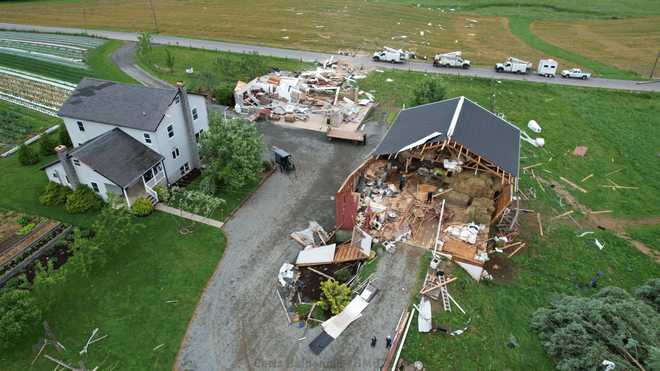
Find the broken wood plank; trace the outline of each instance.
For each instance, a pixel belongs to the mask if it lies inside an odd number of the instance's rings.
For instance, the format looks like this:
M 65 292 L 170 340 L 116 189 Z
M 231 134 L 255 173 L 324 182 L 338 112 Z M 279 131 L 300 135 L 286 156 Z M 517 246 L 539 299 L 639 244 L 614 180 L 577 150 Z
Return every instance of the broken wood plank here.
M 336 280 L 331 276 L 329 275 L 319 271 L 310 267 L 305 267 L 308 269 L 313 272 L 331 280 Z
M 605 176 L 609 176 L 619 172 L 623 170 L 623 168 L 621 168 L 610 172 L 606 174 L 605 175 Z
M 526 245 L 527 244 L 523 243 L 511 253 L 507 256 L 510 258 L 512 257 L 519 252 L 522 248 L 526 246 Z
M 79 370 L 65 363 L 50 356 L 46 354 L 45 353 L 44 357 L 53 362 L 54 362 L 60 366 L 73 371 L 77 371 Z
M 447 280 L 443 283 L 438 284 L 428 288 L 422 289 L 420 292 L 420 294 L 424 294 L 428 292 L 432 291 L 448 284 L 456 280 L 457 278 L 455 277 L 453 277 Z
M 570 185 L 574 188 L 584 193 L 588 193 L 588 191 L 572 182 L 564 177 L 560 177 L 560 179 Z
M 519 245 L 523 243 L 522 241 L 518 242 L 517 242 L 503 246 L 501 249 L 503 250 Z
M 592 174 L 589 175 L 585 177 L 580 181 L 583 182 L 584 182 L 594 176 L 593 172 Z
M 614 211 L 612 210 L 601 210 L 599 211 L 590 211 L 589 214 L 599 214 L 610 213 Z
M 541 218 L 541 214 L 539 213 L 537 213 L 537 221 L 538 223 L 540 236 L 543 237 L 543 228 Z
M 569 211 L 568 211 L 559 215 L 552 217 L 551 220 L 555 220 L 569 215 L 573 213 L 575 211 L 571 210 Z
M 523 170 L 527 170 L 532 168 L 537 167 L 543 164 L 544 163 L 540 162 L 538 163 L 524 167 L 523 166 Z
M 287 318 L 288 324 L 291 324 L 291 320 L 287 309 L 282 298 L 280 293 L 278 289 L 276 287 L 275 291 L 278 297 L 285 312 L 285 314 Z

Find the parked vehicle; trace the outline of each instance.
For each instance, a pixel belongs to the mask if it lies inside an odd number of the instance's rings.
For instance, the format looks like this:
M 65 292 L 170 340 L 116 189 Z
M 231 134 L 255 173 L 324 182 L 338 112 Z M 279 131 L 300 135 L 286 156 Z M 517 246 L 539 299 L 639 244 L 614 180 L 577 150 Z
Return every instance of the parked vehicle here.
M 577 78 L 585 80 L 590 78 L 591 77 L 591 73 L 585 72 L 578 68 L 573 68 L 569 70 L 563 70 L 561 73 L 561 77 L 566 78 Z
M 393 49 L 385 46 L 383 50 L 377 51 L 373 54 L 372 58 L 374 61 L 378 61 L 394 63 L 402 63 L 409 59 L 415 56 L 410 52 L 399 49 Z
M 497 72 L 523 73 L 524 74 L 531 70 L 533 66 L 531 62 L 528 62 L 514 57 L 510 57 L 503 63 L 497 63 L 495 66 L 496 73 Z
M 295 171 L 295 166 L 292 155 L 286 151 L 273 145 L 272 150 L 274 154 L 276 164 L 279 168 L 281 172 L 286 173 L 286 172 Z
M 537 69 L 537 73 L 542 76 L 549 77 L 555 77 L 556 75 L 557 70 L 558 66 L 558 62 L 552 59 L 541 59 L 539 62 L 538 68 Z
M 464 69 L 468 69 L 471 65 L 471 61 L 463 59 L 461 51 L 457 51 L 449 53 L 439 54 L 434 57 L 433 66 L 436 67 L 459 67 Z

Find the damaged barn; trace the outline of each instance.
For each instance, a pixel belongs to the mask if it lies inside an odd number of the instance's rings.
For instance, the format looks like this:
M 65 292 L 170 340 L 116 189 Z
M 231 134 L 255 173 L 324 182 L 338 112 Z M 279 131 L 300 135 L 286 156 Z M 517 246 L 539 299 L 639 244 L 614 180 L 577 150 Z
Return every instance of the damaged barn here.
M 488 274 L 482 269 L 496 241 L 509 242 L 515 233 L 516 209 L 511 206 L 518 179 L 520 140 L 519 129 L 465 97 L 451 99 L 402 110 L 387 135 L 369 159 L 349 175 L 336 194 L 336 222 L 338 230 L 351 230 L 358 225 L 390 250 L 395 248 L 395 242 L 404 241 L 408 244 L 431 250 L 437 247 L 437 254 L 450 258 L 478 280 Z

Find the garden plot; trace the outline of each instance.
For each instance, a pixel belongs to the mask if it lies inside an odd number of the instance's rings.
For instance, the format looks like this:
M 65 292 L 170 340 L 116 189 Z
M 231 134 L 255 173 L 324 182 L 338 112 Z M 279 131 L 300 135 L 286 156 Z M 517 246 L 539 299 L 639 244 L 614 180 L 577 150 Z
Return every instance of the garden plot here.
M 72 67 L 86 69 L 85 59 L 86 53 L 91 49 L 98 47 L 104 43 L 104 40 L 87 37 L 62 35 L 0 31 L 0 53 L 14 55 Z
M 0 99 L 32 109 L 49 115 L 54 116 L 64 102 L 75 88 L 74 84 L 12 69 L 0 67 Z

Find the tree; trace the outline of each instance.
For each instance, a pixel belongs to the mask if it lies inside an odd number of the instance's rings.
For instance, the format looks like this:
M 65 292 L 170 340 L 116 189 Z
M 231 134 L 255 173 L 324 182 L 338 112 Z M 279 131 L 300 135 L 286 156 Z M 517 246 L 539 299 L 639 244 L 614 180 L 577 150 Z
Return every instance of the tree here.
M 534 314 L 532 320 L 532 327 L 537 331 L 547 353 L 555 359 L 559 370 L 593 370 L 598 368 L 604 359 L 614 362 L 620 369 L 642 369 L 652 361 L 652 355 L 660 344 L 660 314 L 650 306 L 632 296 L 623 289 L 612 287 L 603 289 L 592 297 L 583 297 L 565 296 L 552 303 L 550 307 L 538 309 Z
M 152 39 L 151 41 L 152 36 L 150 32 L 142 32 L 138 37 L 138 53 L 144 56 L 146 56 L 151 52 L 152 48 Z
M 337 315 L 347 306 L 351 299 L 351 290 L 347 285 L 334 280 L 328 280 L 321 282 L 321 288 L 323 295 L 319 303 L 319 304 L 325 311 L 329 310 L 332 315 Z
M 432 76 L 421 81 L 414 90 L 411 106 L 416 106 L 435 102 L 443 100 L 445 98 L 447 91 L 447 86 L 439 79 Z
M 213 196 L 208 188 L 209 186 L 208 177 L 200 181 L 202 190 L 188 190 L 178 187 L 171 188 L 171 203 L 175 203 L 182 214 L 185 211 L 208 218 L 217 209 L 226 202 L 224 200 Z M 181 234 L 185 234 L 192 233 L 196 222 L 185 218 L 181 215 L 178 219 L 179 223 L 179 230 Z
M 643 285 L 638 288 L 634 291 L 635 296 L 649 305 L 653 307 L 656 311 L 660 312 L 660 278 L 656 278 L 648 281 Z
M 171 52 L 169 48 L 167 48 L 165 49 L 166 57 L 165 61 L 166 65 L 170 71 L 171 72 L 173 71 L 175 64 L 175 57 L 173 53 Z
M 8 347 L 13 344 L 29 331 L 29 329 L 39 322 L 41 318 L 41 312 L 35 303 L 34 299 L 30 296 L 30 292 L 22 289 L 4 289 L 0 291 L 0 349 Z
M 72 147 L 72 142 L 64 124 L 65 123 L 61 123 L 59 126 L 58 131 L 58 138 L 59 144 L 65 145 L 66 146 L 70 148 Z
M 210 181 L 215 189 L 225 189 L 231 191 L 236 191 L 258 180 L 260 173 L 263 169 L 262 154 L 264 146 L 261 135 L 257 131 L 255 125 L 241 119 L 224 120 L 215 115 L 210 118 L 210 129 L 202 138 L 201 157 L 206 166 Z
M 40 158 L 39 153 L 30 146 L 24 144 L 20 144 L 18 151 L 18 159 L 20 164 L 24 166 L 33 165 L 39 162 Z
M 53 138 L 49 135 L 44 134 L 39 141 L 40 147 L 40 154 L 44 156 L 47 156 L 55 153 L 55 148 L 57 144 L 55 142 L 54 138 Z

